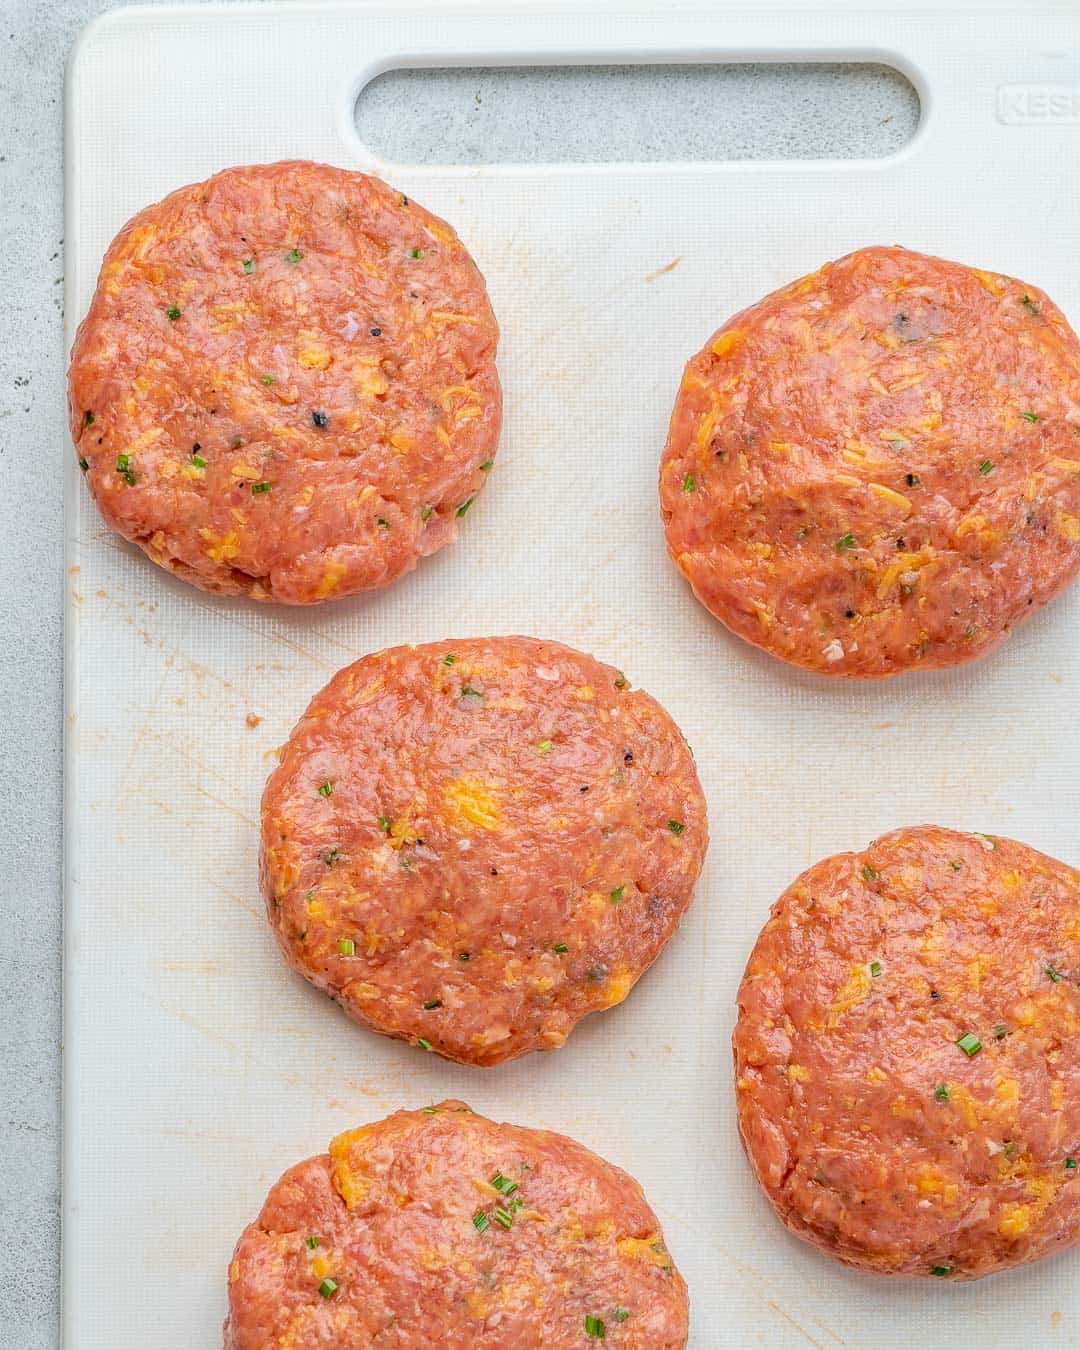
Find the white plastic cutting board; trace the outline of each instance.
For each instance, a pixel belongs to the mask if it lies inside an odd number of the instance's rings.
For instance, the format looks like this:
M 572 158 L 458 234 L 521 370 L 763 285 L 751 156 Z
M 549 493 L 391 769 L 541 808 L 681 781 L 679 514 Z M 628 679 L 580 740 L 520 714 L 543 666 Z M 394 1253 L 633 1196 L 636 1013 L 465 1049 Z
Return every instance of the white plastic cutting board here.
M 70 342 L 111 236 L 141 206 L 227 165 L 302 156 L 380 173 L 457 226 L 486 276 L 504 334 L 500 358 L 507 408 L 502 455 L 458 542 L 387 592 L 300 612 L 213 599 L 174 581 L 105 532 L 66 448 L 68 560 L 64 1290 L 66 1350 L 197 1350 L 218 1345 L 231 1244 L 280 1172 L 345 1128 L 405 1106 L 458 1095 L 486 1114 L 568 1132 L 641 1179 L 691 1289 L 694 1348 L 1080 1345 L 1080 1252 L 972 1286 L 881 1282 L 837 1267 L 784 1233 L 754 1185 L 735 1132 L 729 1044 L 737 979 L 771 901 L 806 864 L 899 825 L 926 821 L 1009 834 L 1079 864 L 1080 589 L 1051 606 L 981 665 L 867 686 L 802 675 L 730 638 L 696 603 L 666 558 L 656 503 L 656 466 L 682 364 L 725 317 L 777 286 L 859 245 L 890 241 L 1021 276 L 1046 288 L 1079 324 L 1080 16 L 1064 8 L 911 13 L 629 12 L 594 2 L 544 10 L 313 4 L 119 11 L 90 27 L 72 56 L 67 94 L 67 323 Z M 256 805 L 274 753 L 314 691 L 344 662 L 388 644 L 494 632 L 556 637 L 615 663 L 665 703 L 693 743 L 710 807 L 713 842 L 694 908 L 668 951 L 623 1007 L 584 1023 L 563 1050 L 488 1071 L 469 1070 L 361 1031 L 282 965 L 262 916 L 256 878 Z M 922 95 L 923 125 L 905 151 L 885 161 L 459 168 L 384 167 L 359 144 L 351 117 L 356 92 L 374 72 L 398 64 L 744 59 L 886 60 L 907 73 Z

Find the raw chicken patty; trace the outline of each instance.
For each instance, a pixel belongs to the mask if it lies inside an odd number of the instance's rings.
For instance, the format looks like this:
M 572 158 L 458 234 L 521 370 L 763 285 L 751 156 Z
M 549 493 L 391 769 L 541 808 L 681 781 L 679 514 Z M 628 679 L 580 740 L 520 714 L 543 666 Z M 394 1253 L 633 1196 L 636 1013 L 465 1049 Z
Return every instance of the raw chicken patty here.
M 629 1176 L 564 1135 L 492 1122 L 453 1100 L 417 1111 L 404 1111 L 334 1138 L 327 1153 L 291 1168 L 273 1187 L 258 1218 L 241 1236 L 229 1269 L 229 1315 L 225 1325 L 224 1350 L 363 1350 L 374 1345 L 420 1350 L 436 1347 L 495 1345 L 511 1350 L 582 1350 L 601 1341 L 615 1350 L 676 1350 L 687 1342 L 688 1296 L 639 1185 Z
M 1080 872 L 1012 840 L 922 826 L 894 831 L 859 853 L 840 854 L 811 867 L 782 894 L 751 955 L 739 994 L 734 1045 L 739 1126 L 755 1173 L 780 1218 L 793 1231 L 844 1262 L 885 1274 L 965 1279 L 1036 1260 L 1076 1243 L 1080 1226 Z
M 1071 580 L 1080 566 L 1080 344 L 1062 314 L 1040 290 L 1013 279 L 897 248 L 874 247 L 855 252 L 780 290 L 728 321 L 686 367 L 661 465 L 660 494 L 669 551 L 701 602 L 737 635 L 796 665 L 829 674 L 880 678 L 910 669 L 952 666 L 987 653 Z
M 672 936 L 691 898 L 707 845 L 706 808 L 689 749 L 673 721 L 650 696 L 631 690 L 623 674 L 559 643 L 505 636 L 393 648 L 364 658 L 343 670 L 316 696 L 288 741 L 263 796 L 262 876 L 269 920 L 288 963 L 371 1027 L 459 1061 L 489 1065 L 538 1049 L 557 1048 L 586 1013 L 618 1004 Z
M 482 278 L 450 226 L 377 179 L 320 164 L 286 162 L 227 170 L 145 209 L 124 227 L 106 254 L 95 295 L 74 343 L 69 379 L 70 425 L 87 482 L 107 523 L 171 572 L 206 590 L 298 605 L 387 585 L 451 539 L 492 464 L 499 433 L 502 401 L 494 360 L 498 333 Z

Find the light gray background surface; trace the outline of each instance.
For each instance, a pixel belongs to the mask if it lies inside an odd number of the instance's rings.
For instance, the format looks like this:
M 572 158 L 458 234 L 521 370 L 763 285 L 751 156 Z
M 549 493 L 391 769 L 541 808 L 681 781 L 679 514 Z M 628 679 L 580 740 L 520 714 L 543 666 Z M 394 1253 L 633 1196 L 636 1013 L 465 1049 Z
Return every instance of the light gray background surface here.
M 0 1255 L 0 1350 L 36 1350 L 58 1344 L 58 1306 L 61 936 L 61 824 L 63 519 L 60 464 L 69 450 L 65 417 L 62 324 L 62 123 L 64 58 L 83 23 L 111 6 L 104 0 L 4 0 L 0 10 L 0 219 L 3 255 L 0 315 L 0 497 L 6 513 L 0 535 L 0 707 L 4 721 L 0 744 L 0 932 Z M 818 69 L 763 76 L 779 99 L 746 116 L 744 95 L 720 94 L 708 141 L 689 148 L 701 155 L 778 157 L 802 153 L 829 155 L 886 153 L 902 140 L 917 114 L 903 83 L 878 72 L 843 85 Z M 437 116 L 422 103 L 430 92 L 418 76 L 386 80 L 368 95 L 367 112 L 407 129 L 400 154 L 440 158 L 454 144 L 467 148 L 457 159 L 529 157 L 538 116 L 535 82 L 501 90 L 491 77 L 455 75 L 439 86 L 456 101 Z M 573 116 L 562 120 L 576 147 L 570 158 L 604 158 L 614 129 L 606 117 Z M 573 99 L 606 93 L 610 75 L 573 78 Z M 679 100 L 681 76 L 665 71 L 647 97 Z M 183 116 L 182 91 L 164 91 Z M 117 1234 L 117 1261 L 130 1235 Z M 666 157 L 662 136 L 652 157 Z M 706 97 L 698 80 L 691 96 Z

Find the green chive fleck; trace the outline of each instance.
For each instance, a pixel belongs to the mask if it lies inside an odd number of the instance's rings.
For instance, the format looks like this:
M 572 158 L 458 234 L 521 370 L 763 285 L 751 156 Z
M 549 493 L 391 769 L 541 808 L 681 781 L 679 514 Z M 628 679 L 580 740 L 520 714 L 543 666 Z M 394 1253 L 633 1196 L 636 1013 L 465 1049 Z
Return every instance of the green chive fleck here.
M 1008 1028 L 1006 1024 L 1002 1023 L 997 1023 L 993 1029 L 993 1034 L 995 1039 L 1000 1040 L 1004 1039 L 1008 1034 Z
M 381 529 L 391 529 L 391 522 L 385 518 L 379 517 L 377 520 L 377 526 Z
M 513 1215 L 507 1209 L 500 1207 L 496 1207 L 492 1213 L 492 1218 L 505 1229 L 511 1229 L 513 1222 Z
M 487 472 L 493 467 L 493 459 L 489 459 L 479 464 L 479 470 Z
M 621 1323 L 627 1320 L 630 1314 L 628 1309 L 620 1305 L 616 1305 L 611 1310 L 611 1317 L 616 1322 Z
M 329 797 L 333 794 L 334 785 L 332 780 L 327 780 L 322 783 L 318 789 L 318 794 L 325 798 Z
M 174 305 L 168 308 L 166 312 L 167 316 L 170 321 L 177 321 L 181 316 L 181 310 Z
M 134 470 L 131 466 L 130 456 L 126 454 L 119 454 L 116 460 L 116 471 L 126 482 L 129 486 L 133 486 L 136 481 L 136 475 Z
M 541 754 L 547 754 L 551 752 L 553 748 L 553 742 L 548 738 L 537 743 L 536 749 Z
M 568 951 L 568 946 L 564 943 L 559 943 L 554 946 L 552 950 L 557 954 L 566 954 Z
M 623 900 L 625 889 L 625 884 L 622 884 L 610 892 L 610 898 L 613 904 L 617 905 Z
M 328 1277 L 321 1282 L 318 1291 L 323 1298 L 330 1299 L 337 1292 L 338 1288 L 336 1281 Z
M 242 261 L 242 268 L 244 273 L 248 275 L 253 273 L 255 265 L 253 259 L 246 259 Z
M 192 453 L 192 463 L 195 467 L 202 468 L 207 468 L 207 460 L 201 455 L 197 453 Z
M 696 491 L 697 484 L 694 476 L 688 473 L 684 478 L 682 487 L 685 493 L 692 493 Z
M 1064 1160 L 1064 1167 L 1068 1170 L 1075 1170 L 1079 1164 L 1075 1158 L 1069 1157 Z
M 1052 983 L 1058 983 L 1062 978 L 1062 973 L 1052 964 L 1047 964 L 1043 971 Z
M 939 1277 L 948 1277 L 952 1272 L 954 1268 L 950 1265 L 938 1265 L 931 1268 L 932 1275 Z
M 380 815 L 377 819 L 378 826 L 381 831 L 385 833 L 389 833 L 391 822 L 389 818 L 385 815 Z
M 313 1235 L 308 1237 L 306 1240 L 306 1246 L 310 1249 L 315 1249 L 319 1247 L 320 1241 L 318 1237 Z
M 478 1210 L 474 1215 L 472 1219 L 473 1224 L 477 1231 L 482 1234 L 487 1231 L 490 1226 L 490 1221 L 486 1213 L 482 1210 Z
M 431 1000 L 424 1003 L 423 1006 L 424 1010 L 434 1010 L 440 1008 L 442 1005 L 441 1000 Z
M 855 538 L 852 533 L 846 532 L 836 541 L 836 551 L 841 552 L 853 549 L 857 546 Z
M 1020 303 L 1034 315 L 1038 315 L 1040 312 L 1038 304 L 1026 293 L 1022 298 Z
M 414 259 L 420 259 L 422 256 L 422 250 L 418 247 L 411 250 L 411 257 Z
M 85 473 L 89 467 L 89 462 L 86 458 L 80 457 L 78 463 L 81 470 Z
M 439 1113 L 439 1108 L 433 1106 L 430 1106 L 422 1108 L 422 1113 L 430 1115 L 434 1115 Z
M 967 1057 L 972 1058 L 982 1050 L 982 1042 L 973 1033 L 966 1033 L 956 1041 L 957 1046 L 964 1052 Z
M 881 976 L 883 968 L 881 962 L 876 960 L 870 963 L 870 973 L 872 978 L 877 978 Z
M 485 696 L 482 691 L 470 685 L 463 685 L 461 691 L 462 697 L 469 697 L 481 699 Z
M 94 412 L 89 410 L 85 412 L 84 419 L 84 425 L 88 427 L 94 424 L 95 420 L 95 416 Z
M 262 376 L 262 383 L 267 386 L 273 385 L 276 381 L 276 377 L 272 373 L 267 373 Z
M 295 263 L 301 260 L 303 255 L 300 250 L 294 248 L 285 255 L 285 260 L 290 263 Z
M 605 1325 L 603 1320 L 593 1316 L 587 1315 L 584 1318 L 584 1326 L 586 1335 L 593 1338 L 604 1339 L 606 1335 Z
M 948 1101 L 950 1097 L 948 1085 L 944 1083 L 939 1083 L 934 1086 L 933 1092 L 934 1098 L 939 1101 Z
M 490 1179 L 490 1185 L 502 1194 L 507 1196 L 511 1195 L 518 1189 L 517 1184 L 505 1176 L 501 1173 L 498 1173 Z
M 261 494 L 269 492 L 271 487 L 270 483 L 266 481 L 264 481 L 253 484 L 252 489 L 253 494 Z
M 683 834 L 685 827 L 684 823 L 670 818 L 667 823 L 669 830 L 677 837 Z
M 456 655 L 452 653 L 448 653 L 443 658 L 443 664 L 447 666 L 451 666 L 455 664 L 456 660 Z
M 460 961 L 467 962 L 471 960 L 471 953 L 467 952 L 462 952 L 458 954 L 458 958 Z
M 1021 413 L 1022 418 L 1030 423 L 1035 423 L 1039 421 L 1039 415 L 1033 411 L 1028 410 Z
M 877 871 L 866 863 L 861 869 L 861 874 L 864 880 L 868 882 L 872 882 L 877 879 L 878 875 Z
M 418 1038 L 416 1043 L 418 1047 L 430 1052 L 432 1049 L 432 1045 L 430 1041 L 423 1037 Z
M 340 859 L 340 852 L 339 848 L 335 846 L 327 851 L 324 855 L 324 859 L 325 865 L 329 868 L 333 867 Z
M 614 683 L 616 688 L 621 689 L 627 687 L 628 681 L 621 670 L 616 672 L 616 678 Z
M 429 504 L 422 507 L 420 515 L 422 521 L 427 521 L 431 515 L 433 509 Z
M 978 472 L 983 476 L 989 476 L 993 471 L 995 466 L 992 461 L 988 459 L 984 459 L 978 466 Z
M 337 949 L 339 953 L 344 956 L 353 956 L 355 953 L 355 944 L 353 939 L 344 938 L 337 941 Z
M 458 518 L 464 516 L 475 499 L 475 495 L 469 497 L 457 507 L 455 514 Z

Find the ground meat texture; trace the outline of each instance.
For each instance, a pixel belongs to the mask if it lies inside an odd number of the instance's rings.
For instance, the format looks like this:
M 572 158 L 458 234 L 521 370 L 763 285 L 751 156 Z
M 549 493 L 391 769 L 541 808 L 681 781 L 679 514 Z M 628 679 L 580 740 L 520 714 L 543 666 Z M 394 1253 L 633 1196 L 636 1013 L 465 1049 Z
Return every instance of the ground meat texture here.
M 395 648 L 364 658 L 339 673 L 315 698 L 285 746 L 262 803 L 262 878 L 269 919 L 286 960 L 359 1021 L 461 1062 L 492 1065 L 536 1049 L 558 1048 L 581 1017 L 620 1002 L 672 936 L 691 898 L 708 840 L 705 805 L 689 749 L 677 727 L 652 697 L 632 690 L 621 672 L 556 643 L 507 636 Z
M 232 168 L 144 210 L 123 228 L 105 257 L 95 296 L 74 343 L 69 384 L 71 428 L 87 482 L 107 523 L 170 571 L 205 590 L 293 604 L 311 603 L 386 585 L 451 540 L 492 464 L 501 423 L 501 394 L 494 362 L 498 331 L 479 272 L 451 228 L 379 179 L 310 162 Z
M 581 1350 L 600 1341 L 616 1350 L 674 1350 L 687 1344 L 688 1294 L 639 1185 L 631 1177 L 563 1135 L 488 1121 L 455 1100 L 417 1111 L 399 1111 L 385 1120 L 339 1135 L 324 1154 L 293 1167 L 273 1187 L 257 1220 L 242 1234 L 229 1269 L 229 1316 L 225 1325 L 225 1350 L 364 1350 L 373 1345 L 406 1348 L 495 1345 L 515 1350 L 542 1345 L 552 1350 Z
M 779 898 L 750 958 L 739 994 L 734 1045 L 739 1125 L 746 1151 L 770 1201 L 787 1227 L 844 1262 L 883 1274 L 965 1279 L 1039 1259 L 1076 1242 L 1080 1227 L 1080 872 L 1012 840 L 925 827 L 897 830 L 863 851 L 834 856 L 809 869 Z
M 995 648 L 1014 625 L 1049 601 L 1080 568 L 1080 343 L 1062 315 L 1044 293 L 1019 281 L 900 249 L 875 247 L 855 252 L 788 286 L 731 319 L 687 365 L 661 465 L 660 494 L 670 553 L 703 604 L 733 632 L 787 661 L 823 673 L 869 678 L 966 662 Z

